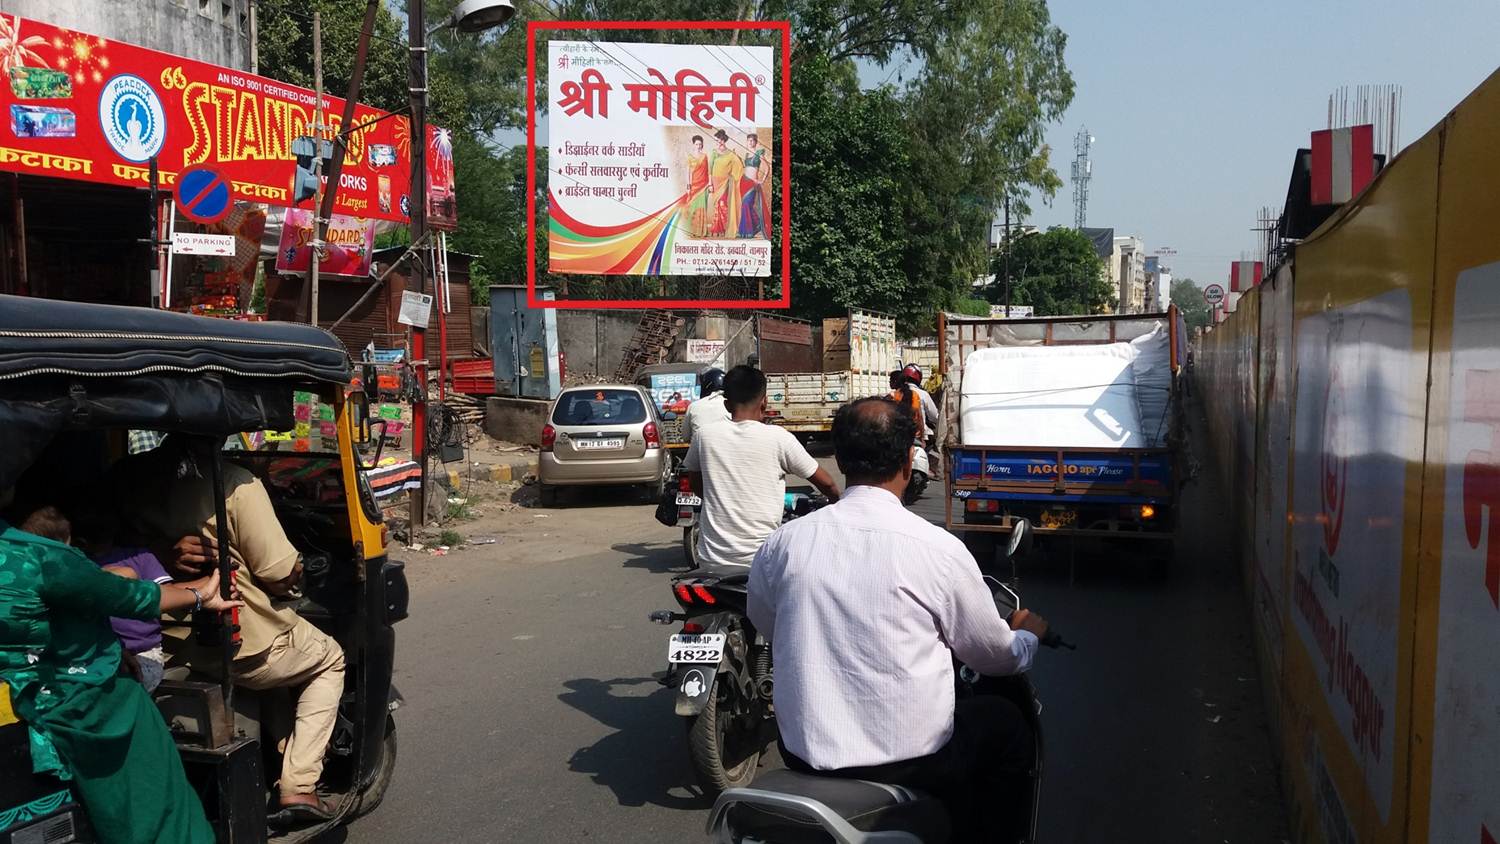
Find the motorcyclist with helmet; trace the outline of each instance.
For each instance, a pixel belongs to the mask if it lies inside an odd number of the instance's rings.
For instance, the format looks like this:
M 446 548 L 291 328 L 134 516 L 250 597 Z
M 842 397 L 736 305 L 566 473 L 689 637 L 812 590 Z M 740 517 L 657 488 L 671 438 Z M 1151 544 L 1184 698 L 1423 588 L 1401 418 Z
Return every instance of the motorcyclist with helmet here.
M 921 403 L 922 414 L 926 424 L 926 429 L 929 434 L 936 432 L 939 416 L 935 402 L 932 397 L 922 386 L 923 378 L 923 373 L 919 366 L 909 363 L 904 366 L 902 371 L 910 385 L 911 391 L 917 394 Z
M 725 373 L 722 369 L 715 367 L 706 370 L 699 375 L 700 397 L 689 405 L 684 417 L 682 430 L 684 439 L 691 442 L 694 431 L 720 421 L 730 421 L 731 415 L 724 401 L 723 388 Z

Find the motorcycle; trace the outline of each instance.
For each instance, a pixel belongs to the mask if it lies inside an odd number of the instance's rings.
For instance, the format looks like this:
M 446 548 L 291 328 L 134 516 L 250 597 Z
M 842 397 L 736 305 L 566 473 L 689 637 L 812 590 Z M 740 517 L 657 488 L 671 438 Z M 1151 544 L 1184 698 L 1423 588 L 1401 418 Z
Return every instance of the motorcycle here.
M 773 718 L 772 702 L 774 683 L 770 645 L 751 626 L 747 618 L 747 566 L 683 575 L 673 579 L 672 592 L 682 611 L 661 610 L 650 613 L 649 620 L 666 626 L 681 621 L 681 629 L 668 639 L 668 670 L 659 682 L 677 689 L 674 712 L 686 719 L 690 756 L 694 772 L 706 792 L 715 794 L 749 784 L 756 773 L 762 748 L 770 738 Z M 829 502 L 822 496 L 788 492 L 784 500 L 783 523 L 815 511 Z
M 930 476 L 930 465 L 928 451 L 923 443 L 918 442 L 913 444 L 913 467 L 912 474 L 903 493 L 903 504 L 910 506 L 924 495 Z
M 940 844 L 952 840 L 947 811 L 936 798 L 905 787 L 798 773 L 785 769 L 768 772 L 748 787 L 737 786 L 720 793 L 705 827 L 712 840 L 724 844 L 786 844 L 811 840 L 830 840 L 839 844 Z M 1035 760 L 1030 774 L 1029 807 L 1026 842 L 1035 842 L 1043 760 L 1041 703 L 1026 674 L 985 678 L 966 666 L 958 665 L 955 679 L 958 695 L 1001 695 L 1014 702 L 1026 718 L 1035 738 Z M 1008 617 L 1021 606 L 1018 595 L 999 580 L 985 576 L 1002 616 Z M 1012 534 L 1006 556 L 1014 558 L 1029 549 L 1033 536 L 1029 523 L 1020 520 Z M 1040 643 L 1051 648 L 1074 648 L 1050 630 Z
M 700 565 L 697 552 L 698 540 L 701 529 L 701 518 L 702 498 L 692 490 L 688 477 L 679 468 L 676 479 L 676 503 L 678 510 L 677 525 L 682 528 L 682 549 L 690 570 L 696 570 Z

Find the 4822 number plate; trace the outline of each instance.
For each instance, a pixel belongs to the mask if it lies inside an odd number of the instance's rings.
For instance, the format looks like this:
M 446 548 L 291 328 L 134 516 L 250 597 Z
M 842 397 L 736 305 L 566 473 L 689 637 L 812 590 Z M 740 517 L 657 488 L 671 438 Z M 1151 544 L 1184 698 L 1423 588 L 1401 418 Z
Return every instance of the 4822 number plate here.
M 722 658 L 726 638 L 725 634 L 676 634 L 669 639 L 668 663 L 718 663 Z

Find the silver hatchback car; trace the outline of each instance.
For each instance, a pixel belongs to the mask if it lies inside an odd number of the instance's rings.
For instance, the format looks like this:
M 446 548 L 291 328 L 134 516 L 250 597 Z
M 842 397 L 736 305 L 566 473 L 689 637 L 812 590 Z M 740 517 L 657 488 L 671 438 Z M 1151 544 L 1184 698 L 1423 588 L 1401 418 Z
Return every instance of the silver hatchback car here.
M 653 501 L 661 499 L 670 474 L 670 462 L 659 436 L 661 423 L 649 394 L 639 385 L 603 384 L 566 388 L 553 403 L 542 431 L 538 478 L 541 504 L 554 505 L 558 486 L 642 484 Z

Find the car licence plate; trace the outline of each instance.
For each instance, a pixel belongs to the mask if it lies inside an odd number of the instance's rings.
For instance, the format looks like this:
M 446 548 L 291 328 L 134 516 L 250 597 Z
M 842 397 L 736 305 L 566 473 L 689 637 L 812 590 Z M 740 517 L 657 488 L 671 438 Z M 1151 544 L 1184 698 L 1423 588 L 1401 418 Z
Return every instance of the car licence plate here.
M 607 439 L 574 439 L 574 446 L 579 450 L 604 450 L 621 449 L 625 441 L 621 438 L 609 438 Z
M 701 507 L 702 503 L 701 497 L 697 495 L 685 493 L 678 493 L 676 497 L 676 504 L 680 506 L 697 507 Z
M 668 663 L 718 663 L 722 658 L 726 634 L 675 634 L 669 639 Z
M 1051 529 L 1056 529 L 1069 527 L 1075 524 L 1077 520 L 1077 511 L 1071 510 L 1044 510 L 1041 514 L 1041 527 Z

